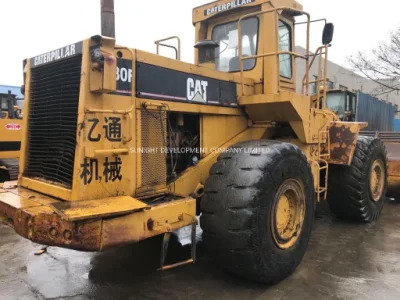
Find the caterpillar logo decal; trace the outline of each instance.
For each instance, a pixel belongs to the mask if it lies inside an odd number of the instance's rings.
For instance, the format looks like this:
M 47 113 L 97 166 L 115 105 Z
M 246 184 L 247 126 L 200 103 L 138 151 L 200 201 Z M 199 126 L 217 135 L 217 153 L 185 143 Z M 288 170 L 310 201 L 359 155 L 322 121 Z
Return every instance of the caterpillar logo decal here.
M 236 83 L 198 75 L 188 73 L 170 69 L 139 62 L 136 62 L 136 96 L 142 98 L 184 102 L 192 104 L 228 106 L 233 107 L 238 106 L 237 95 L 237 88 Z
M 196 80 L 192 78 L 188 78 L 187 81 L 187 99 L 190 101 L 196 102 L 207 103 L 207 92 L 208 82 L 204 80 Z
M 77 55 L 82 54 L 83 45 L 82 41 L 77 43 L 73 44 L 39 55 L 35 57 L 31 58 L 30 63 L 31 68 L 35 68 L 44 65 Z
M 255 2 L 255 0 L 235 0 L 233 1 L 215 6 L 211 8 L 209 8 L 204 11 L 204 15 L 207 16 L 209 16 L 218 13 L 234 9 L 251 3 Z

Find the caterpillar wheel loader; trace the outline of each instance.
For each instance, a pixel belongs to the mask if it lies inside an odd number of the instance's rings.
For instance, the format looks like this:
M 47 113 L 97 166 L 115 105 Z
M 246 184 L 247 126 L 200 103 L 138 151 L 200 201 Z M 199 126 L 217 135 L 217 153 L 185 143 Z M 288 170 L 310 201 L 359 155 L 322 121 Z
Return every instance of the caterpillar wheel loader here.
M 324 64 L 333 35 L 333 25 L 328 23 L 325 27 L 322 46 L 312 55 L 309 48 L 311 18 L 295 0 L 221 0 L 193 9 L 193 22 L 196 34 L 195 65 L 115 44 L 113 1 L 102 1 L 103 34 L 26 60 L 25 111 L 20 173 L 18 183 L 5 183 L 0 195 L 0 210 L 4 221 L 13 226 L 17 233 L 37 243 L 85 251 L 103 251 L 110 248 L 137 242 L 155 236 L 164 235 L 160 263 L 163 270 L 195 261 L 196 215 L 201 213 L 200 222 L 204 242 L 211 254 L 223 268 L 244 278 L 270 284 L 280 281 L 294 272 L 306 251 L 313 225 L 316 202 L 329 198 L 338 217 L 367 222 L 376 220 L 382 209 L 387 186 L 387 160 L 384 145 L 377 139 L 358 136 L 365 123 L 343 122 L 326 107 L 326 68 Z M 171 232 L 190 225 L 192 229 L 192 250 L 190 259 L 172 266 L 164 265 Z M 296 93 L 295 62 L 298 58 L 304 60 L 308 67 L 315 63 L 320 65 L 317 95 L 309 94 L 309 69 L 305 72 L 302 93 Z M 307 56 L 293 52 L 295 28 L 300 24 L 306 27 Z M 164 45 L 172 47 L 167 38 L 156 42 L 158 49 Z
M 15 180 L 18 178 L 18 158 L 20 153 L 20 149 L 22 136 L 22 115 L 17 105 L 15 96 L 9 90 L 9 94 L 0 94 L 0 107 L 1 105 L 0 113 L 0 184 L 6 181 Z

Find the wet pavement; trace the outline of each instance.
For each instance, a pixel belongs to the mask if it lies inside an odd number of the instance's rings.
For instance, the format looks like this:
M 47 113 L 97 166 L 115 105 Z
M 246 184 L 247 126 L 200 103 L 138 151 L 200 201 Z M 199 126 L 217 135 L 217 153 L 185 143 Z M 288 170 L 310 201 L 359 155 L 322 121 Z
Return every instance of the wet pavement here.
M 12 229 L 0 224 L 0 299 L 190 299 L 359 299 L 400 299 L 400 203 L 387 202 L 381 217 L 377 223 L 366 225 L 355 224 L 341 221 L 330 215 L 326 207 L 319 208 L 309 249 L 301 265 L 291 277 L 277 285 L 270 287 L 241 280 L 226 273 L 213 263 L 199 244 L 198 263 L 163 272 L 156 272 L 159 259 L 160 239 L 155 239 L 136 245 L 117 249 L 103 253 L 85 253 L 55 248 L 49 248 L 47 253 L 40 256 L 33 255 L 42 247 L 16 235 Z M 188 259 L 190 247 L 183 247 L 176 241 L 171 241 L 170 253 L 175 253 L 170 261 Z

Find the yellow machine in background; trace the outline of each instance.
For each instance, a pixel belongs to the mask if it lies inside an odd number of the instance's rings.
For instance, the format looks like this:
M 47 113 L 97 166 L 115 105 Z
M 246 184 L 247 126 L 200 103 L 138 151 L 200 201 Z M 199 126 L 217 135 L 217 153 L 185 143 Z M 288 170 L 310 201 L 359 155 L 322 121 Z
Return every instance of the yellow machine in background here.
M 0 183 L 11 180 L 16 180 L 18 176 L 18 159 L 20 155 L 20 149 L 22 137 L 22 115 L 17 105 L 16 104 L 16 97 L 9 92 L 8 94 L 0 94 L 0 104 L 1 108 L 0 113 Z
M 164 235 L 160 268 L 165 269 L 164 262 L 171 231 L 192 225 L 192 258 L 182 263 L 195 262 L 196 214 L 200 214 L 204 242 L 221 266 L 240 276 L 262 282 L 273 283 L 289 276 L 301 261 L 310 239 L 316 202 L 327 198 L 334 212 L 340 217 L 366 222 L 374 221 L 381 212 L 387 186 L 387 162 L 384 145 L 377 139 L 358 136 L 365 124 L 341 122 L 335 114 L 326 107 L 326 59 L 333 34 L 333 24 L 325 24 L 323 45 L 312 55 L 309 48 L 310 17 L 295 0 L 221 0 L 193 9 L 193 19 L 196 35 L 195 65 L 134 49 L 118 46 L 115 41 L 113 23 L 113 1 L 103 1 L 103 34 L 35 57 L 27 61 L 26 69 L 24 125 L 19 183 L 6 183 L 0 193 L 0 212 L 19 234 L 37 243 L 88 251 L 99 251 L 143 240 L 158 235 Z M 305 22 L 307 30 L 307 56 L 294 53 L 294 36 L 296 24 Z M 304 75 L 302 94 L 296 93 L 295 59 L 303 59 L 309 67 Z M 310 81 L 308 69 L 317 61 L 320 67 L 318 80 Z M 317 83 L 317 95 L 310 95 L 309 86 Z M 157 41 L 157 47 L 165 45 L 169 40 Z

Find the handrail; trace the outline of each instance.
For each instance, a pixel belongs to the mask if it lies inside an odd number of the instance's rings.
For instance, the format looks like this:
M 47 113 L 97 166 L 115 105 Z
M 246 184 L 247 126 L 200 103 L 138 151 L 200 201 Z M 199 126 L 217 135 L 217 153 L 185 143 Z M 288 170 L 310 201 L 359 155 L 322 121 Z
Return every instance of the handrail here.
M 103 114 L 114 114 L 127 115 L 134 111 L 134 106 L 130 106 L 132 107 L 128 110 L 109 110 L 97 109 L 93 109 L 85 108 L 85 114 L 94 114 L 98 113 Z
M 181 60 L 181 41 L 179 37 L 177 36 L 172 36 L 170 37 L 155 41 L 157 54 L 159 54 L 159 52 L 160 46 L 167 47 L 175 50 L 177 60 Z M 173 40 L 173 39 L 177 40 L 177 47 L 170 45 L 162 43 L 168 41 Z
M 309 78 L 306 78 L 307 74 L 303 77 L 302 86 L 302 91 L 304 95 L 304 89 L 306 86 L 307 96 L 308 94 L 308 90 L 310 83 L 314 83 L 318 84 L 317 89 L 317 108 L 321 108 L 326 108 L 326 104 L 327 86 L 326 84 L 327 80 L 327 71 L 328 57 L 328 53 L 329 45 L 325 45 L 318 48 L 314 54 L 310 64 L 305 67 L 310 71 L 317 57 L 319 57 L 318 76 L 316 80 L 310 81 L 309 82 Z M 319 99 L 321 98 L 321 94 L 320 83 L 323 82 L 323 88 L 322 95 L 323 99 L 322 103 L 322 107 L 320 105 Z M 322 76 L 322 64 L 323 54 L 324 56 L 324 67 L 323 69 L 324 73 Z
M 251 59 L 265 57 L 276 55 L 292 55 L 298 58 L 302 58 L 306 60 L 308 58 L 305 56 L 294 52 L 288 51 L 281 51 L 277 52 L 273 52 L 265 54 L 256 55 L 243 57 L 242 60 L 246 60 Z
M 319 54 L 320 51 L 322 55 L 322 48 L 323 50 L 324 46 L 322 46 L 318 48 L 317 49 L 313 55 L 312 55 L 313 57 L 309 65 L 306 66 L 306 68 L 310 70 L 315 61 L 315 60 Z M 304 92 L 304 87 L 306 86 L 304 81 L 306 80 L 306 76 L 305 74 L 302 81 L 303 88 L 302 89 L 303 94 Z M 320 81 L 319 78 L 318 81 Z M 310 84 L 310 82 L 307 83 Z
M 323 22 L 324 22 L 326 26 L 327 20 L 328 19 L 322 18 L 322 19 L 318 19 L 310 21 L 310 23 Z M 300 22 L 298 23 L 294 23 L 295 27 L 297 25 L 303 25 L 308 23 L 306 22 Z
M 310 39 L 309 41 L 310 33 L 310 20 L 311 22 L 310 14 L 306 12 L 288 7 L 277 7 L 279 8 L 274 8 L 257 12 L 251 13 L 243 16 L 239 18 L 238 23 L 238 33 L 239 61 L 240 65 L 241 77 L 242 95 L 244 95 L 244 66 L 243 61 L 249 59 L 254 59 L 262 57 L 275 56 L 279 57 L 279 55 L 286 54 L 293 56 L 296 58 L 301 58 L 305 59 L 308 67 L 309 58 L 308 54 L 310 49 Z M 243 57 L 242 40 L 242 31 L 241 24 L 242 20 L 251 17 L 274 12 L 282 11 L 284 10 L 293 12 L 300 15 L 305 15 L 307 18 L 307 26 L 306 49 L 306 56 L 294 52 L 288 51 L 279 51 L 270 53 L 251 56 Z M 309 70 L 310 69 L 306 68 L 306 77 L 308 83 L 309 75 Z M 306 91 L 308 95 L 308 90 L 309 84 L 306 84 Z M 280 88 L 280 81 L 278 81 L 278 91 Z M 278 35 L 278 30 L 276 30 L 276 35 Z M 276 36 L 276 40 L 279 40 L 278 36 Z

